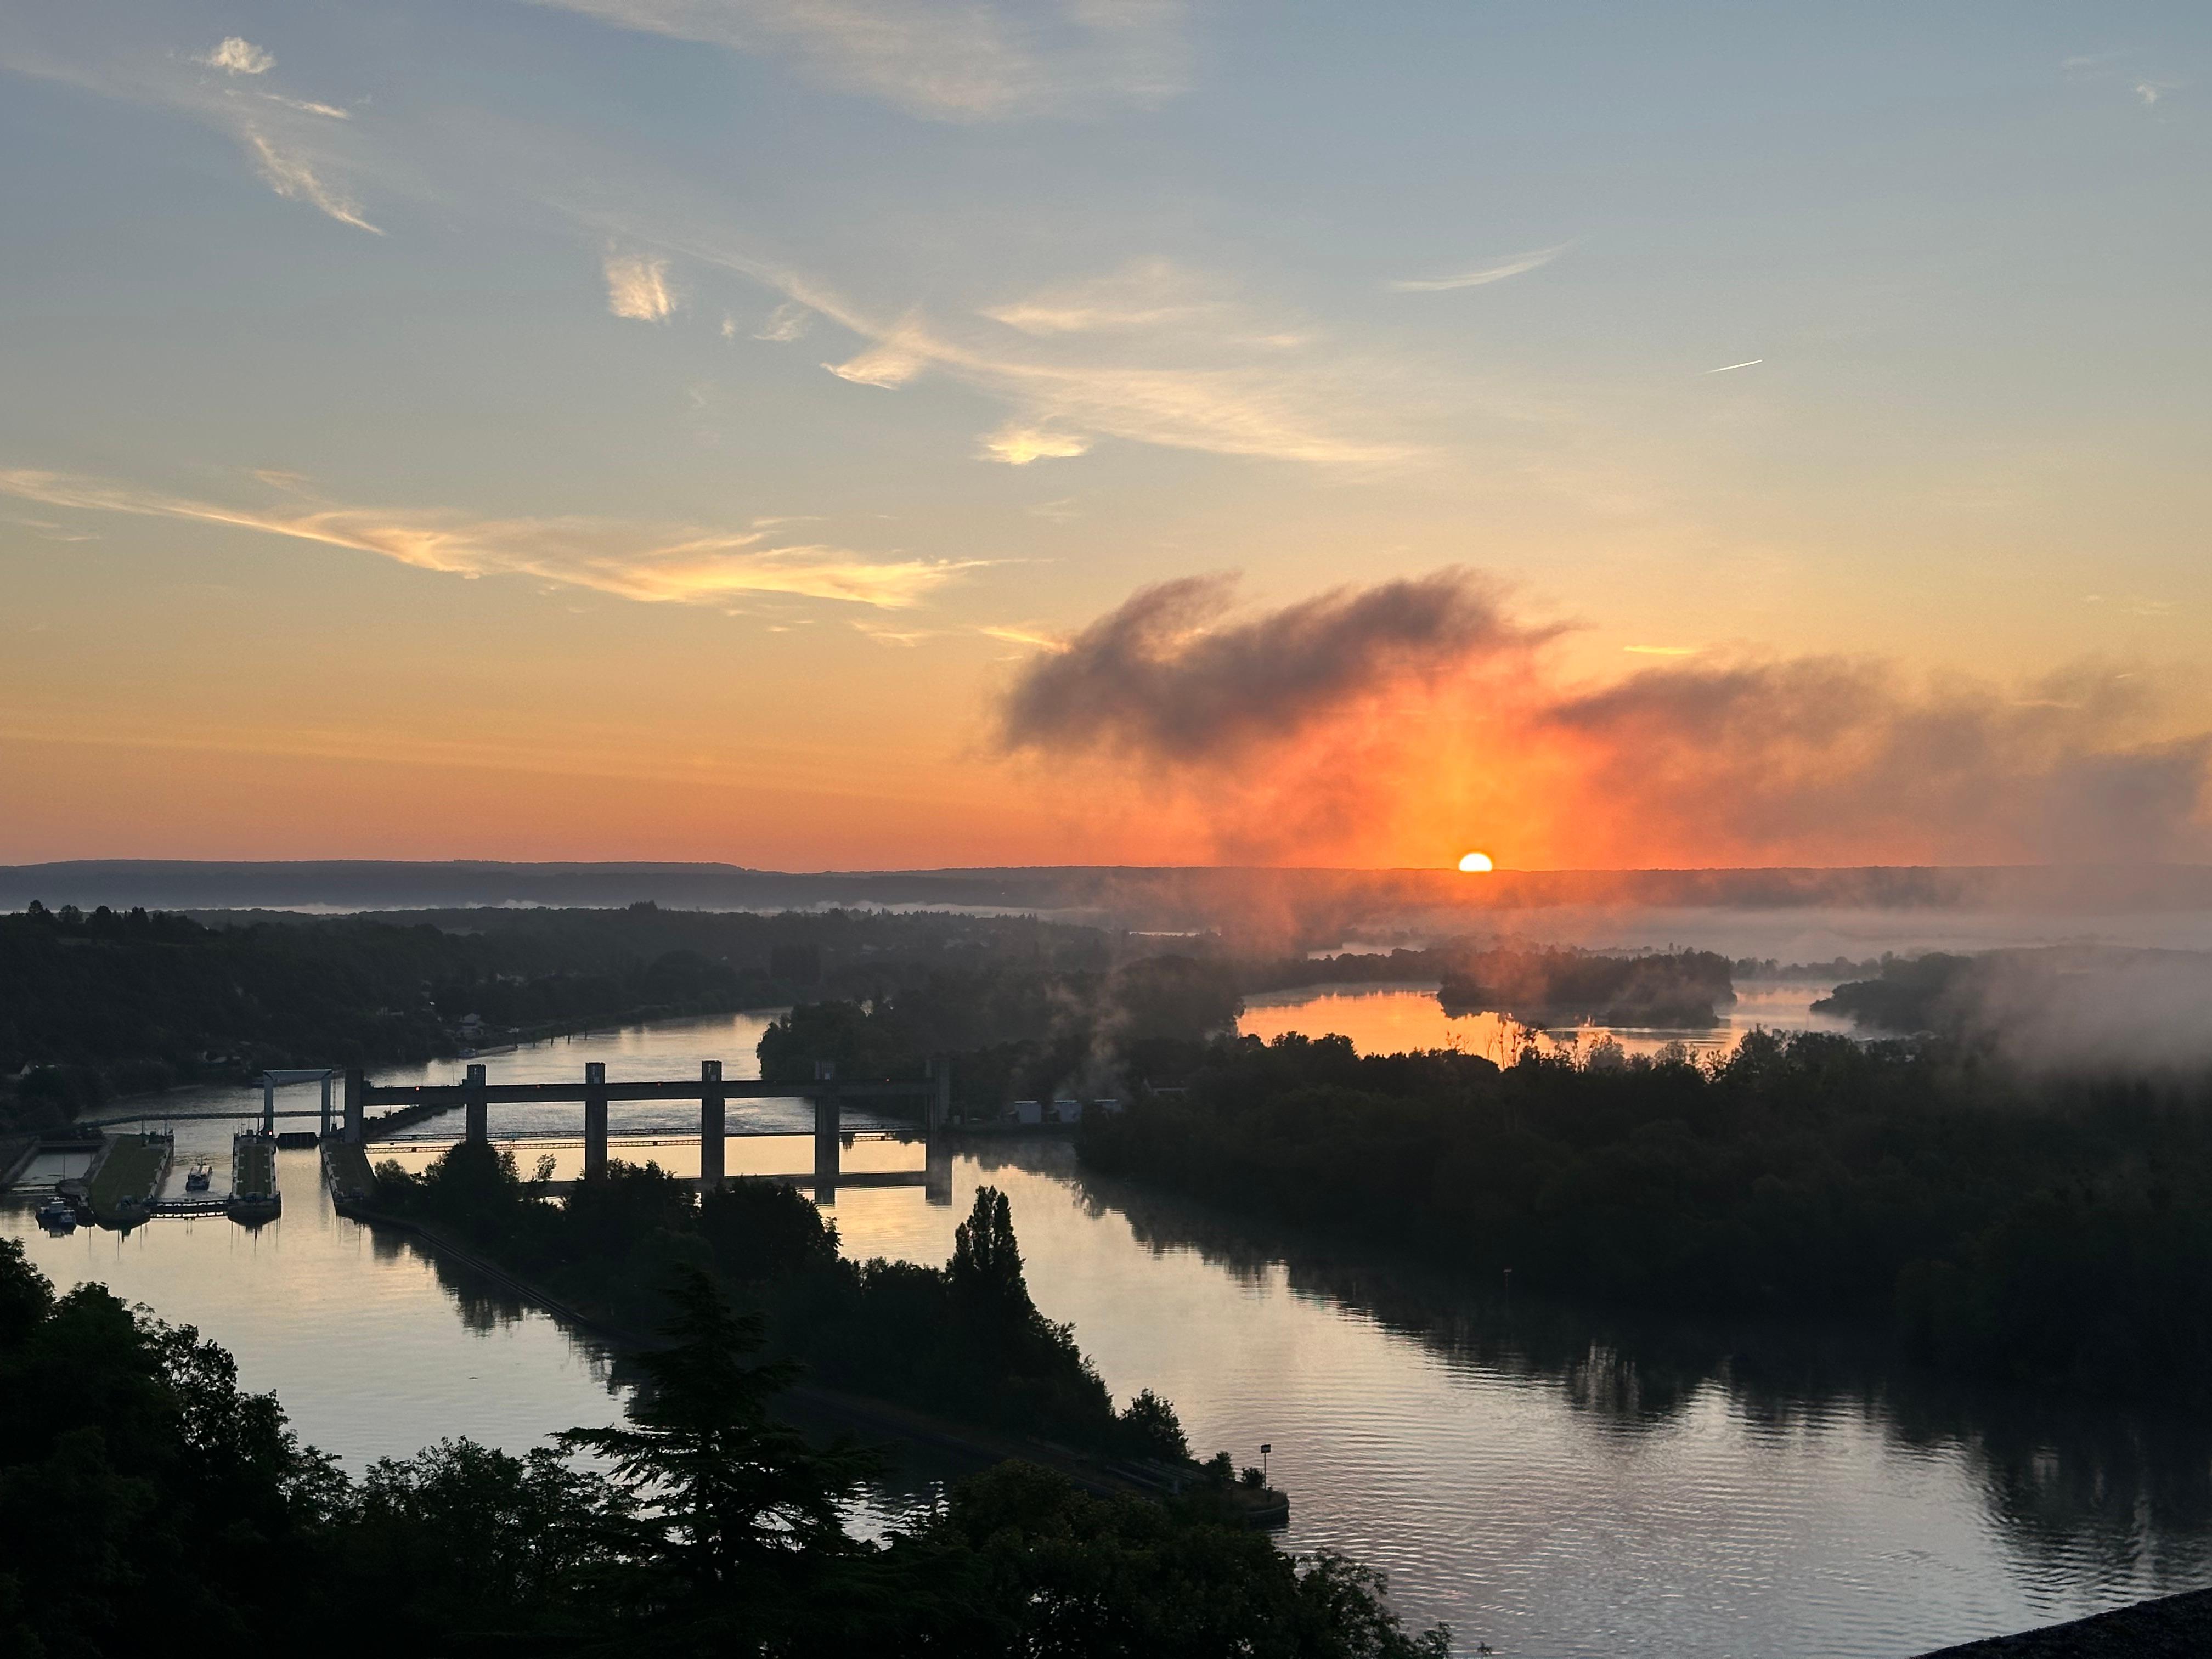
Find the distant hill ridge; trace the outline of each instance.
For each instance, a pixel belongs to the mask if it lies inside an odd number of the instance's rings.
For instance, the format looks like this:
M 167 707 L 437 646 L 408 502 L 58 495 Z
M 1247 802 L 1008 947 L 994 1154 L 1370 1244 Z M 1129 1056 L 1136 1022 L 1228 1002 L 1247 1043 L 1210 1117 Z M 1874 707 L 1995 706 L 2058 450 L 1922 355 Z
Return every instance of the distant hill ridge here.
M 1452 870 L 1362 870 L 1220 866 L 1060 866 L 788 872 L 714 863 L 335 860 L 232 861 L 109 860 L 0 866 L 0 908 L 20 909 L 28 902 L 189 909 L 308 908 L 341 911 L 512 905 L 611 908 L 648 900 L 668 908 L 743 910 L 837 905 L 905 905 L 1097 914 L 1131 927 L 1196 927 L 1224 913 L 1466 909 L 1472 912 L 1577 906 L 1753 908 L 1997 909 L 2058 914 L 2212 908 L 2212 865 L 1513 871 L 1471 877 Z

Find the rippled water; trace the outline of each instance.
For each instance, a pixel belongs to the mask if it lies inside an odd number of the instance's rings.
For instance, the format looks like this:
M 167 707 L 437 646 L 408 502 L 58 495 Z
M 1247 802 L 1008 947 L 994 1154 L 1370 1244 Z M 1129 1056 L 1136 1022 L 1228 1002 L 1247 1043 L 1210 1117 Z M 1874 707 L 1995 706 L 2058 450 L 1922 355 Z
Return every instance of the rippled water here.
M 1255 1462 L 1262 1440 L 1293 1503 L 1291 1547 L 1337 1547 L 1390 1571 L 1394 1599 L 1413 1619 L 1449 1619 L 1462 1641 L 1529 1656 L 1898 1656 L 2212 1581 L 2212 1439 L 2199 1425 L 2033 1407 L 1974 1391 L 1931 1392 L 1819 1335 L 1600 1325 L 1560 1310 L 1498 1301 L 1311 1237 L 1267 1231 L 1084 1175 L 1063 1141 L 1011 1141 L 957 1160 L 953 1206 L 929 1206 L 919 1188 L 845 1189 L 833 1208 L 848 1251 L 940 1261 L 979 1183 L 1009 1192 L 1038 1304 L 1075 1331 L 1119 1397 L 1149 1385 L 1174 1398 L 1197 1447 Z M 313 1152 L 282 1154 L 284 1217 L 255 1232 L 212 1218 L 48 1239 L 21 1210 L 0 1214 L 58 1281 L 96 1278 L 229 1346 L 249 1387 L 277 1389 L 304 1435 L 354 1465 L 453 1433 L 519 1449 L 559 1428 L 612 1417 L 611 1368 L 593 1346 L 455 1268 L 336 1217 L 320 1194 Z M 746 1075 L 762 1016 L 606 1034 L 486 1060 L 495 1079 L 571 1074 L 602 1058 L 613 1075 L 691 1074 L 709 1056 Z M 615 1106 L 617 1133 L 672 1136 L 690 1117 L 681 1103 Z M 734 1143 L 753 1168 L 801 1167 L 799 1143 Z M 805 1127 L 805 1106 L 749 1103 L 764 1127 Z M 179 1145 L 228 1147 L 228 1123 L 179 1127 Z M 169 1109 L 251 1100 L 234 1092 L 167 1099 Z M 567 1136 L 577 1122 L 540 1118 L 532 1129 Z M 919 1163 L 919 1148 L 884 1146 L 878 1156 Z

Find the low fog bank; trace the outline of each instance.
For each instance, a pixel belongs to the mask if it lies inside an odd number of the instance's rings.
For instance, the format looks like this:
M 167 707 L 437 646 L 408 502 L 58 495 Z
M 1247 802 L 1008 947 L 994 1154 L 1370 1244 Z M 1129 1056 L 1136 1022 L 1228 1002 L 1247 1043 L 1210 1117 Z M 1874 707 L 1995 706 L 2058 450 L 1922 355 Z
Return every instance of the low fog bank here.
M 1848 1016 L 1862 1029 L 1872 1032 L 1933 1032 L 2001 1055 L 2027 1070 L 2104 1076 L 2212 1068 L 2212 952 L 2069 946 L 2040 950 L 2006 950 L 1969 957 L 1940 953 L 1890 962 L 1875 979 L 1844 983 L 1815 1010 Z

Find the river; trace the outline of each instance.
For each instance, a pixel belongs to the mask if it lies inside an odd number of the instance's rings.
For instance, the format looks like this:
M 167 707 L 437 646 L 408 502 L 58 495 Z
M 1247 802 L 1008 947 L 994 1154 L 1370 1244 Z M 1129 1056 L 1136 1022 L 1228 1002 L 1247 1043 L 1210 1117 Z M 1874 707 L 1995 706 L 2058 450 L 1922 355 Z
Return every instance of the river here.
M 1978 1390 L 1929 1390 L 1821 1334 L 1624 1328 L 1497 1299 L 1323 1240 L 1270 1231 L 1085 1175 L 1060 1140 L 1011 1140 L 955 1161 L 953 1205 L 931 1206 L 920 1188 L 845 1188 L 833 1208 L 848 1252 L 940 1262 L 979 1184 L 1007 1191 L 1039 1306 L 1068 1322 L 1119 1398 L 1149 1386 L 1173 1398 L 1200 1454 L 1225 1447 L 1243 1464 L 1272 1443 L 1271 1474 L 1293 1498 L 1289 1548 L 1337 1547 L 1389 1572 L 1394 1601 L 1413 1620 L 1449 1620 L 1465 1653 L 1484 1641 L 1503 1655 L 1884 1659 L 2212 1582 L 2212 1438 L 2202 1425 L 2114 1413 L 2041 1408 Z M 461 1269 L 336 1216 L 306 1151 L 280 1155 L 284 1216 L 252 1232 L 224 1219 L 158 1220 L 124 1236 L 90 1229 L 49 1238 L 18 1208 L 0 1216 L 58 1284 L 94 1279 L 232 1349 L 246 1387 L 277 1391 L 301 1435 L 355 1468 L 455 1434 L 520 1450 L 559 1428 L 611 1419 L 620 1389 L 605 1353 Z M 577 1075 L 586 1059 L 607 1060 L 611 1077 L 695 1074 L 702 1057 L 748 1077 L 763 1014 L 601 1033 L 485 1059 L 495 1080 Z M 1323 991 L 1249 1016 L 1273 1029 L 1343 1030 L 1348 998 Z M 806 1143 L 795 1138 L 732 1142 L 732 1169 L 801 1169 Z M 574 1134 L 581 1110 L 493 1108 L 493 1132 Z M 617 1135 L 670 1137 L 689 1125 L 687 1107 L 616 1106 Z M 750 1102 L 741 1109 L 752 1127 L 804 1131 L 802 1103 Z M 227 1153 L 230 1124 L 179 1124 L 179 1152 Z M 258 1104 L 238 1091 L 188 1091 L 162 1098 L 168 1111 Z M 847 1165 L 919 1166 L 919 1147 L 861 1142 Z M 380 1073 L 382 1081 L 450 1080 L 455 1064 Z M 1352 1008 L 1380 1032 L 1410 1009 Z M 686 1147 L 634 1148 L 680 1169 Z

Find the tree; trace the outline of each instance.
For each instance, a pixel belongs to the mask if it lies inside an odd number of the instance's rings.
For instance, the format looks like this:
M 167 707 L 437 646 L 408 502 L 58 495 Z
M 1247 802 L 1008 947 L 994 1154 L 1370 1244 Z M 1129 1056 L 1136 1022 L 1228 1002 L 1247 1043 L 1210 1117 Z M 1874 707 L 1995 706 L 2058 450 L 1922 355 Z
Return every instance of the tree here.
M 999 1189 L 987 1186 L 978 1189 L 969 1218 L 957 1228 L 954 1254 L 948 1267 L 955 1299 L 968 1310 L 1012 1323 L 1024 1321 L 1036 1311 L 1026 1286 L 1022 1260 L 1012 1222 L 1009 1201 Z
M 635 1505 L 609 1526 L 631 1569 L 630 1604 L 708 1641 L 739 1636 L 755 1644 L 789 1625 L 801 1607 L 809 1578 L 823 1567 L 866 1551 L 845 1532 L 839 1508 L 877 1463 L 847 1438 L 817 1451 L 801 1433 L 770 1418 L 769 1402 L 793 1382 L 798 1368 L 789 1362 L 749 1364 L 763 1339 L 761 1318 L 734 1312 L 703 1272 L 686 1268 L 666 1291 L 676 1313 L 665 1329 L 672 1346 L 640 1357 L 647 1383 L 629 1408 L 629 1426 L 572 1430 L 560 1437 L 565 1448 L 606 1456 Z
M 1119 1417 L 1128 1449 L 1133 1455 L 1170 1461 L 1186 1459 L 1189 1454 L 1187 1437 L 1171 1403 L 1148 1388 L 1139 1392 Z
M 410 1458 L 375 1462 L 341 1511 L 331 1534 L 333 1564 L 344 1576 L 331 1584 L 341 1600 L 380 1606 L 380 1650 L 443 1651 L 526 1644 L 602 1626 L 602 1606 L 591 1592 L 616 1563 L 610 1543 L 631 1508 L 628 1493 L 598 1474 L 574 1469 L 551 1449 L 537 1448 L 520 1458 L 463 1438 L 442 1441 Z
M 1234 1653 L 1258 1659 L 1443 1659 L 1449 1646 L 1443 1629 L 1408 1635 L 1382 1599 L 1382 1578 L 1326 1552 L 1306 1565 L 1278 1550 L 1264 1534 L 1221 1522 L 1199 1507 L 1169 1506 L 1136 1497 L 1094 1498 L 1078 1491 L 1062 1476 L 1034 1465 L 1007 1462 L 959 1484 L 944 1508 L 896 1540 L 890 1555 L 919 1583 L 933 1579 L 949 1591 L 934 1603 L 916 1600 L 916 1634 L 893 1653 L 1012 1653 L 1047 1659 L 1212 1659 Z

